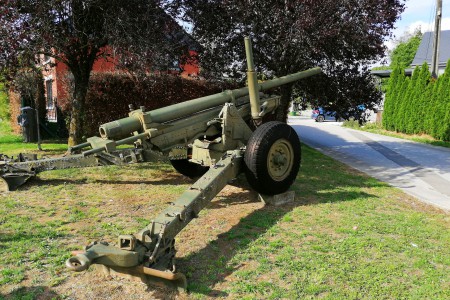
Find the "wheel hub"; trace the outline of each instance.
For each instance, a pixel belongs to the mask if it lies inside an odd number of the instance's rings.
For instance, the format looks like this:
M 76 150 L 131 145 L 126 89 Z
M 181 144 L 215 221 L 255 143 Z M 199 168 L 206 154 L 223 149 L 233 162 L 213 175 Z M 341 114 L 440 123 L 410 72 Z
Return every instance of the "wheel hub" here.
M 280 139 L 273 144 L 270 149 L 268 157 L 267 165 L 268 171 L 271 177 L 276 181 L 280 181 L 286 178 L 289 174 L 292 168 L 293 158 L 293 150 L 291 144 L 285 139 Z

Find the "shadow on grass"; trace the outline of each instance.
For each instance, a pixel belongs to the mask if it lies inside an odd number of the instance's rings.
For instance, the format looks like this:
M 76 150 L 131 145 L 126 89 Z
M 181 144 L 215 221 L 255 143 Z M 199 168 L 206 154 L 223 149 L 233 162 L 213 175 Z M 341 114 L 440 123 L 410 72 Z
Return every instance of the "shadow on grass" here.
M 180 271 L 187 273 L 190 292 L 207 295 L 209 297 L 225 297 L 229 295 L 225 292 L 211 289 L 212 286 L 224 281 L 226 277 L 238 270 L 240 266 L 230 266 L 230 262 L 236 254 L 248 248 L 250 244 L 264 234 L 272 227 L 278 223 L 282 217 L 297 207 L 307 205 L 312 205 L 327 202 L 325 199 L 317 202 L 304 201 L 297 196 L 295 202 L 284 206 L 266 206 L 251 213 L 247 216 L 241 219 L 239 223 L 234 226 L 228 231 L 218 235 L 216 240 L 211 241 L 206 247 L 185 257 L 177 258 L 177 263 Z M 247 197 L 240 195 L 232 195 L 220 201 L 214 202 L 207 209 L 219 209 L 226 205 L 238 205 L 250 202 Z M 362 192 L 344 192 L 337 195 L 337 198 L 346 199 L 341 201 L 351 201 L 363 197 L 373 197 L 375 196 Z M 246 194 L 255 200 L 256 195 L 250 195 L 251 191 Z
M 242 266 L 233 262 L 233 258 L 239 253 L 247 249 L 255 241 L 261 237 L 287 214 L 297 207 L 327 203 L 352 201 L 363 198 L 373 198 L 377 196 L 365 192 L 364 189 L 384 185 L 361 175 L 306 147 L 304 149 L 307 158 L 303 160 L 305 164 L 297 180 L 292 187 L 297 193 L 295 202 L 280 207 L 267 206 L 253 211 L 243 218 L 229 230 L 218 235 L 216 239 L 210 242 L 202 249 L 178 259 L 179 270 L 188 276 L 189 290 L 194 293 L 206 295 L 210 297 L 224 297 L 228 295 L 226 291 L 213 290 L 214 285 L 225 281 L 228 276 L 237 270 Z M 241 204 L 256 201 L 256 193 L 249 190 L 248 185 L 241 175 L 234 184 L 246 191 L 219 197 L 220 201 L 213 201 L 207 209 L 218 209 L 232 205 L 238 210 Z M 168 173 L 153 181 L 127 181 L 131 183 L 158 184 L 179 184 L 188 179 L 180 175 Z M 62 182 L 66 183 L 87 184 L 87 179 L 82 180 L 66 179 L 54 179 L 42 181 L 43 185 L 50 184 L 58 185 Z M 126 184 L 126 181 L 94 180 L 88 182 L 103 182 L 115 184 Z M 169 170 L 165 166 L 163 170 Z
M 377 198 L 377 196 L 366 192 L 365 188 L 372 188 L 386 185 L 361 175 L 338 164 L 342 170 L 325 171 L 317 175 L 311 166 L 297 180 L 290 189 L 297 192 L 294 202 L 281 206 L 265 206 L 248 214 L 229 230 L 220 234 L 205 247 L 198 251 L 177 259 L 179 270 L 188 276 L 188 288 L 191 293 L 202 294 L 208 297 L 228 297 L 227 292 L 211 289 L 215 285 L 225 281 L 227 277 L 240 269 L 242 265 L 233 261 L 233 257 L 249 248 L 252 243 L 264 235 L 286 215 L 297 207 L 315 205 L 326 203 L 335 203 L 353 201 L 358 199 Z M 210 204 L 207 209 L 219 209 L 225 206 L 234 205 L 239 210 L 239 205 L 256 201 L 257 193 L 248 190 L 242 193 L 232 194 Z M 317 153 L 320 167 L 329 159 Z M 341 172 L 342 176 L 336 176 L 336 172 Z M 247 183 L 240 187 L 247 188 Z
M 173 185 L 195 183 L 187 178 L 183 178 L 182 176 L 175 175 L 171 176 L 163 176 L 165 177 L 153 180 L 114 180 L 92 179 L 88 178 L 78 179 L 63 178 L 59 179 L 43 179 L 35 178 L 27 182 L 26 184 L 19 188 L 20 189 L 26 190 L 30 188 L 34 185 L 43 186 L 58 186 L 66 184 L 81 185 L 100 183 L 101 184 L 124 185 L 137 184 L 160 185 Z
M 0 299 L 55 299 L 63 299 L 65 298 L 55 292 L 48 287 L 42 286 L 33 286 L 31 287 L 21 287 L 7 294 L 0 294 Z

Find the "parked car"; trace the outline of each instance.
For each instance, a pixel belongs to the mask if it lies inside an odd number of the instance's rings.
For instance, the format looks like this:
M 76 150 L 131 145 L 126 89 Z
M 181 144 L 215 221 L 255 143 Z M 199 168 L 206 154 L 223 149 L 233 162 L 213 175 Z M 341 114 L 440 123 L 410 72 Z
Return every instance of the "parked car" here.
M 347 112 L 348 116 L 346 119 L 351 119 L 351 118 L 358 121 L 361 124 L 359 125 L 363 125 L 368 117 L 368 111 L 365 106 L 365 105 L 360 104 L 362 105 L 358 105 L 354 108 L 349 109 L 348 114 Z
M 363 105 L 359 105 L 354 108 L 350 108 L 347 112 L 338 115 L 336 111 L 328 111 L 321 107 L 319 107 L 313 110 L 311 118 L 317 122 L 332 121 L 341 121 L 345 119 L 350 119 L 352 118 L 361 122 L 364 122 L 366 118 L 366 107 Z
M 315 120 L 316 122 L 333 121 L 337 121 L 337 116 L 335 111 L 327 111 L 322 108 L 323 107 L 319 107 L 315 109 L 312 112 L 311 118 Z

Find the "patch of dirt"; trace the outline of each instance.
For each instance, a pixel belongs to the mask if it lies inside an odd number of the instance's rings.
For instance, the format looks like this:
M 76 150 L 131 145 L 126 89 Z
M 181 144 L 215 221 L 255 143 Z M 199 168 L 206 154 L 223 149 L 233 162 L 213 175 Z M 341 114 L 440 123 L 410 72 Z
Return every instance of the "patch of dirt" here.
M 42 222 L 68 220 L 74 216 L 74 210 L 81 211 L 89 216 L 78 220 L 74 219 L 63 225 L 70 233 L 61 243 L 61 247 L 86 244 L 90 242 L 88 230 L 95 234 L 102 223 L 123 226 L 124 234 L 135 233 L 134 229 L 143 227 L 136 219 L 144 219 L 149 221 L 180 195 L 171 189 L 159 191 L 160 184 L 166 185 L 166 175 L 172 185 L 176 182 L 187 187 L 192 182 L 172 171 L 155 180 L 147 181 L 143 185 L 135 174 L 129 176 L 125 175 L 115 183 L 101 178 L 91 182 L 75 177 L 63 181 L 69 184 L 68 189 L 58 188 L 48 194 L 49 199 L 42 198 L 45 193 L 45 179 L 32 183 L 23 190 L 11 195 L 19 202 L 26 205 L 16 208 L 15 213 L 27 215 Z M 227 233 L 244 218 L 256 211 L 263 208 L 263 204 L 257 200 L 257 194 L 238 179 L 236 184 L 226 186 L 200 214 L 199 218 L 193 220 L 176 238 L 178 270 L 188 275 L 188 279 L 194 282 L 215 267 L 216 261 L 222 257 L 225 266 L 236 252 L 237 245 L 226 238 Z M 0 289 L 8 299 L 16 288 L 32 294 L 37 289 L 36 295 L 44 299 L 189 299 L 189 295 L 176 293 L 172 290 L 150 287 L 138 280 L 114 276 L 107 276 L 99 269 L 75 274 L 63 269 L 61 274 L 44 273 L 45 267 L 40 270 L 29 270 L 26 274 L 26 279 L 16 285 L 10 285 L 6 288 Z M 214 297 L 218 295 L 227 296 L 220 292 L 227 285 L 228 277 L 232 272 L 222 265 L 216 279 L 211 282 L 213 286 L 209 296 Z M 103 230 L 107 234 L 101 239 L 115 241 L 117 236 L 107 230 Z M 63 278 L 62 282 L 52 287 L 47 286 L 55 278 Z M 59 179 L 49 185 L 59 187 L 61 183 Z M 89 215 L 93 209 L 99 209 L 95 214 Z M 130 195 L 126 191 L 134 191 Z
M 251 192 L 241 187 L 227 186 L 224 189 L 200 215 L 199 219 L 194 219 L 176 238 L 177 257 L 181 260 L 179 270 L 184 273 L 190 269 L 196 269 L 199 263 L 205 263 L 196 261 L 195 257 L 199 257 L 195 253 L 202 252 L 202 255 L 211 256 L 212 260 L 216 259 L 216 253 L 207 246 L 213 241 L 217 240 L 219 236 L 226 233 L 242 219 L 254 211 L 262 208 L 263 204 L 257 201 L 257 196 L 255 192 Z M 98 269 L 90 271 L 72 275 L 63 283 L 53 289 L 58 295 L 65 295 L 66 299 L 188 299 L 189 295 L 177 294 L 172 290 L 150 287 L 135 278 L 127 278 L 106 276 Z M 120 208 L 123 212 L 138 204 L 131 200 L 120 203 L 120 207 L 111 204 L 102 206 L 104 213 L 114 211 Z M 222 240 L 217 246 L 221 249 L 220 253 L 231 254 L 235 245 Z M 195 272 L 191 280 L 200 275 Z M 227 274 L 222 275 L 225 281 Z M 209 268 L 202 264 L 201 268 Z M 220 281 L 217 285 L 220 291 Z
M 214 261 L 225 255 L 227 262 L 235 251 L 236 245 L 220 237 L 228 232 L 244 218 L 253 212 L 263 207 L 262 203 L 257 201 L 257 193 L 249 191 L 241 187 L 231 186 L 226 186 L 222 191 L 200 215 L 199 218 L 195 219 L 177 236 L 176 241 L 178 268 L 182 273 L 188 273 L 193 270 L 188 280 L 195 281 L 203 275 L 202 271 L 210 268 L 214 268 Z M 141 283 L 137 284 L 124 279 L 117 282 L 112 283 L 113 286 L 120 285 L 126 290 L 133 293 L 133 299 L 182 299 L 188 295 L 178 295 L 159 290 L 156 291 L 151 288 L 145 288 Z M 104 288 L 109 290 L 112 279 L 108 282 L 103 284 L 103 287 L 95 284 L 95 293 Z M 219 281 L 212 289 L 211 296 L 216 291 L 220 291 L 222 283 Z M 109 291 L 110 299 L 114 299 L 121 295 L 122 291 L 118 293 L 114 291 Z M 90 275 L 84 275 L 83 281 L 89 285 L 91 281 Z M 205 265 L 205 259 L 198 260 L 198 258 L 210 257 L 211 265 Z M 220 274 L 219 278 L 226 281 L 229 274 Z M 66 289 L 65 284 L 60 287 Z M 214 249 L 220 249 L 219 253 Z M 212 248 L 211 244 L 216 244 Z
M 99 299 L 105 300 L 126 299 L 183 299 L 184 295 L 180 295 L 173 290 L 166 289 L 153 286 L 149 286 L 138 279 L 133 277 L 109 276 L 105 274 L 97 267 L 90 271 L 76 274 L 54 289 L 59 295 L 64 295 L 66 299 L 88 300 Z

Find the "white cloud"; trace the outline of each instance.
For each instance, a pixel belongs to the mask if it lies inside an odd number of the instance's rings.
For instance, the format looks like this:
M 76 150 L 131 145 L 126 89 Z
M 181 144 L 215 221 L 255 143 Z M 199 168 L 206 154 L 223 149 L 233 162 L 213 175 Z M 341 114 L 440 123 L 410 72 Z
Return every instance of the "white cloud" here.
M 400 37 L 406 32 L 413 32 L 419 25 L 423 32 L 432 31 L 435 25 L 433 25 L 436 12 L 436 0 L 407 0 L 405 4 L 406 7 L 400 18 L 396 24 L 396 28 L 393 33 L 396 37 Z M 450 29 L 449 19 L 450 17 L 450 0 L 442 0 L 442 30 Z
M 429 23 L 422 21 L 416 21 L 407 27 L 405 31 L 412 33 L 416 30 L 416 28 L 420 27 L 423 34 L 424 33 L 430 31 L 434 31 L 434 22 Z M 441 30 L 450 30 L 450 17 L 446 17 L 448 18 L 443 18 L 441 22 Z
M 396 28 L 393 32 L 393 39 L 388 40 L 384 43 L 388 49 L 391 50 L 396 46 L 395 40 L 400 38 L 406 34 L 413 33 L 420 26 L 422 33 L 434 30 L 434 21 L 436 10 L 436 0 L 407 0 L 405 10 L 402 14 L 400 19 L 396 23 Z M 442 0 L 443 7 L 442 10 L 442 15 L 441 30 L 450 30 L 450 0 Z
M 428 32 L 430 31 L 434 31 L 434 22 L 416 21 L 407 26 L 397 28 L 394 32 L 394 38 L 385 42 L 385 44 L 390 51 L 395 45 L 395 39 L 397 39 L 409 33 L 410 34 L 414 33 L 415 30 L 420 27 L 422 33 Z M 441 30 L 450 30 L 450 17 L 447 17 L 442 19 L 441 24 Z

